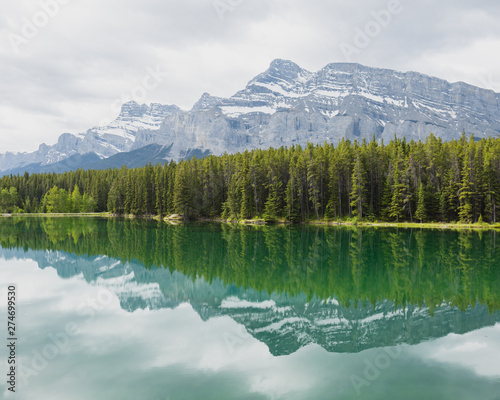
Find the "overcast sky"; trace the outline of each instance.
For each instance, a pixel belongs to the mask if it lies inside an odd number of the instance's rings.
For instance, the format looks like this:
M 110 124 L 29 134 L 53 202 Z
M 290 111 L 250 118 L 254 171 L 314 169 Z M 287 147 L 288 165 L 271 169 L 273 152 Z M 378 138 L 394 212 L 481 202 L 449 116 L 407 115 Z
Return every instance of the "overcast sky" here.
M 0 18 L 0 154 L 9 151 L 33 151 L 41 143 L 54 144 L 61 132 L 77 133 L 116 117 L 121 103 L 131 99 L 146 103 L 174 104 L 189 110 L 205 91 L 217 96 L 231 96 L 256 75 L 264 71 L 274 58 L 290 59 L 308 70 L 315 71 L 332 62 L 352 62 L 404 71 L 412 70 L 454 81 L 463 81 L 500 92 L 500 2 L 489 0 L 474 3 L 469 0 L 390 0 L 310 0 L 103 0 L 2 0 Z

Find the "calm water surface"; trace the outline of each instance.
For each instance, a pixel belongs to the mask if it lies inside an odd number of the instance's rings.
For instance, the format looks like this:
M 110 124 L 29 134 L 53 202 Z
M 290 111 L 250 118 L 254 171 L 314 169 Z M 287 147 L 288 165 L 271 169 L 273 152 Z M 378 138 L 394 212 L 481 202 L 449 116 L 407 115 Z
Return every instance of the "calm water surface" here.
M 205 399 L 500 399 L 500 238 L 493 232 L 465 232 L 422 230 L 324 228 L 318 227 L 240 227 L 212 224 L 171 225 L 149 221 L 30 217 L 0 219 L 0 320 L 5 332 L 7 284 L 16 283 L 18 294 L 18 370 L 16 395 L 7 392 L 6 378 L 0 381 L 0 398 L 37 400 L 137 399 L 152 400 Z M 2 343 L 0 364 L 5 378 L 7 353 Z

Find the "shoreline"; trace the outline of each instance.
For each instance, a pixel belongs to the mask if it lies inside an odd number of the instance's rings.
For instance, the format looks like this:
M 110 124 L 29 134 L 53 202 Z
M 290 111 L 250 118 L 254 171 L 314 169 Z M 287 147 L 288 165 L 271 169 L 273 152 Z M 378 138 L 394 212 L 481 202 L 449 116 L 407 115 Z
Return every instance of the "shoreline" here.
M 103 213 L 4 213 L 0 214 L 0 217 L 4 218 L 15 217 L 117 217 L 110 213 L 107 212 Z
M 308 224 L 316 225 L 337 226 L 363 227 L 388 228 L 405 228 L 430 229 L 453 230 L 500 230 L 500 223 L 493 224 L 481 223 L 469 224 L 452 222 L 454 223 L 438 222 L 423 223 L 413 222 L 369 222 L 365 221 L 357 222 L 319 221 L 309 221 Z
M 266 222 L 262 219 L 242 220 L 228 220 L 217 218 L 201 218 L 186 220 L 189 222 L 209 222 L 239 225 L 253 226 L 276 225 L 305 225 L 328 226 L 383 228 L 402 228 L 407 229 L 411 228 L 424 229 L 457 230 L 500 230 L 500 223 L 493 224 L 483 223 L 468 224 L 462 223 L 431 222 L 427 223 L 409 222 L 376 222 L 360 221 L 356 222 L 342 221 L 318 220 L 313 220 L 295 223 L 282 220 L 273 222 Z M 108 212 L 102 213 L 6 213 L 0 214 L 0 218 L 21 217 L 73 217 L 96 218 L 116 218 L 139 219 L 148 219 L 160 221 L 174 225 L 184 223 L 184 217 L 175 215 L 164 217 L 157 215 L 118 215 Z

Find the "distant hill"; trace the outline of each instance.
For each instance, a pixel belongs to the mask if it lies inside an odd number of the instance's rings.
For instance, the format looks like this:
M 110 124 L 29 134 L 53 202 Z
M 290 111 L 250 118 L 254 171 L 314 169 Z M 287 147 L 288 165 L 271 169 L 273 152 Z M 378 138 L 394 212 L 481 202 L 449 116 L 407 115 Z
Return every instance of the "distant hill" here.
M 95 153 L 89 153 L 81 155 L 77 154 L 59 162 L 47 165 L 41 165 L 41 163 L 36 163 L 10 170 L 4 171 L 0 175 L 14 175 L 27 173 L 62 173 L 79 169 L 89 170 L 98 169 L 120 168 L 124 166 L 131 168 L 143 167 L 149 163 L 153 165 L 160 163 L 162 164 L 170 161 L 171 146 L 165 146 L 154 144 L 153 144 L 128 152 L 118 153 L 108 158 L 102 159 Z M 188 150 L 183 154 L 183 158 L 188 159 L 195 157 L 202 158 L 208 155 L 209 151 L 192 150 Z

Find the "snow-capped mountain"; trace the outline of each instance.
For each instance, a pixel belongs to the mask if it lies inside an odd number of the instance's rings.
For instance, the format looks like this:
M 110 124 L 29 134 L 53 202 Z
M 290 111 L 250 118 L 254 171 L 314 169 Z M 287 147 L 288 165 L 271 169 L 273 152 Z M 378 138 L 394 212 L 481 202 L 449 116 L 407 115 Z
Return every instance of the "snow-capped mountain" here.
M 330 64 L 316 73 L 308 72 L 290 61 L 274 60 L 269 69 L 249 82 L 246 88 L 227 99 L 214 99 L 205 94 L 203 102 L 207 107 L 198 106 L 188 113 L 168 116 L 156 135 L 161 144 L 172 144 L 176 152 L 186 146 L 210 150 L 214 154 L 251 148 L 313 143 L 336 142 L 341 138 L 358 139 L 375 137 L 389 142 L 395 135 L 409 139 L 425 139 L 431 132 L 447 140 L 460 137 L 463 132 L 479 137 L 498 136 L 500 132 L 500 95 L 490 90 L 481 89 L 461 82 L 452 84 L 443 80 L 412 72 L 406 73 L 366 67 L 358 64 Z
M 132 101 L 124 104 L 118 117 L 108 124 L 92 128 L 85 132 L 75 135 L 67 133 L 61 135 L 55 145 L 49 146 L 42 143 L 37 151 L 26 153 L 12 153 L 0 154 L 0 171 L 16 169 L 35 164 L 44 166 L 57 163 L 67 159 L 76 154 L 82 155 L 92 153 L 103 159 L 122 152 L 127 152 L 139 148 L 135 146 L 136 136 L 140 130 L 154 131 L 160 128 L 161 124 L 168 115 L 182 111 L 177 106 L 156 104 L 146 105 L 140 105 Z
M 106 158 L 115 154 L 132 150 L 138 148 L 134 146 L 138 132 L 142 130 L 153 131 L 159 129 L 163 121 L 168 115 L 180 112 L 180 109 L 176 106 L 156 104 L 154 103 L 149 106 L 145 105 L 139 105 L 132 101 L 123 105 L 120 114 L 116 120 L 105 126 L 92 128 L 83 134 L 78 135 L 81 139 L 77 152 L 83 154 L 93 152 L 102 158 Z
M 379 140 L 390 141 L 395 135 L 409 139 L 423 139 L 431 133 L 446 140 L 457 138 L 464 132 L 479 137 L 500 136 L 500 94 L 461 82 L 453 83 L 414 72 L 405 73 L 348 63 L 333 63 L 316 72 L 307 71 L 290 61 L 275 59 L 267 70 L 250 81 L 245 88 L 229 98 L 218 98 L 205 93 L 190 111 L 181 111 L 177 106 L 141 105 L 131 102 L 125 104 L 118 118 L 107 126 L 93 128 L 80 135 L 63 134 L 55 146 L 41 145 L 38 152 L 0 155 L 0 172 L 32 163 L 50 164 L 77 154 L 94 153 L 103 158 L 142 147 L 153 143 L 171 147 L 170 158 L 179 159 L 195 152 L 218 154 L 256 148 L 278 147 L 284 145 L 331 142 L 336 143 L 340 138 L 372 140 L 373 134 Z

